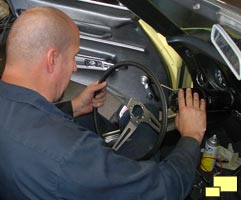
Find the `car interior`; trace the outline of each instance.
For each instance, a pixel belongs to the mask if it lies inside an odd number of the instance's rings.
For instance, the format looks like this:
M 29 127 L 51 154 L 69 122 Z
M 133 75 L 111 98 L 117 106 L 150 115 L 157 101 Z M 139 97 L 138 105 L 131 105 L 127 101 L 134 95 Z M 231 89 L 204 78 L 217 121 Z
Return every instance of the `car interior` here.
M 220 145 L 226 148 L 231 144 L 235 153 L 241 154 L 241 69 L 241 54 L 240 50 L 241 44 L 241 30 L 239 22 L 241 10 L 237 4 L 228 1 L 224 4 L 214 0 L 197 1 L 189 0 L 138 0 L 102 1 L 80 0 L 6 0 L 10 12 L 1 20 L 0 33 L 1 45 L 0 58 L 1 72 L 4 67 L 5 53 L 4 49 L 8 32 L 13 21 L 27 9 L 36 6 L 53 6 L 63 11 L 73 19 L 80 31 L 80 41 L 79 52 L 76 58 L 78 71 L 72 75 L 70 84 L 61 101 L 69 100 L 80 93 L 86 85 L 97 80 L 101 81 L 108 80 L 108 94 L 105 106 L 93 113 L 99 112 L 109 120 L 113 120 L 115 112 L 121 104 L 125 104 L 131 111 L 136 122 L 142 117 L 149 120 L 138 121 L 134 127 L 128 126 L 129 130 L 120 134 L 120 132 L 109 133 L 105 135 L 100 133 L 104 140 L 114 144 L 113 149 L 120 145 L 122 136 L 126 142 L 129 138 L 128 131 L 133 132 L 140 123 L 151 120 L 150 126 L 158 131 L 158 140 L 153 146 L 151 150 L 137 159 L 149 159 L 156 151 L 161 150 L 161 156 L 165 157 L 173 148 L 180 137 L 175 127 L 175 115 L 178 109 L 177 102 L 177 89 L 190 87 L 206 100 L 208 124 L 205 136 L 200 148 L 203 149 L 206 140 L 215 134 L 219 141 Z M 238 176 L 238 189 L 236 193 L 229 192 L 221 193 L 220 197 L 211 199 L 241 199 L 241 167 L 239 166 L 234 170 L 222 168 L 219 164 L 212 172 L 203 172 L 198 165 L 196 172 L 196 177 L 192 191 L 186 200 L 198 200 L 205 199 L 205 187 L 212 187 L 213 176 L 217 175 Z M 95 124 L 98 130 L 98 122 L 94 121 Z M 231 42 L 225 39 L 231 37 Z M 158 112 L 157 116 L 152 114 Z

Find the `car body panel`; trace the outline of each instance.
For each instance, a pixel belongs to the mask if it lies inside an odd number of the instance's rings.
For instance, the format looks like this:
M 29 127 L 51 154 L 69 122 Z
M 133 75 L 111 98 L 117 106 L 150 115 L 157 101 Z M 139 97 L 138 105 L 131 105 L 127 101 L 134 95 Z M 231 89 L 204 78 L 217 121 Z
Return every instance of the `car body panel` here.
M 182 60 L 181 58 L 176 52 L 167 42 L 166 38 L 162 35 L 159 33 L 158 33 L 150 26 L 145 22 L 143 20 L 139 20 L 139 22 L 143 28 L 146 32 L 148 36 L 149 36 L 160 53 L 160 55 L 164 61 L 165 65 L 166 64 L 170 74 L 170 78 L 172 82 L 172 87 L 173 89 L 177 89 L 179 85 L 180 68 L 182 67 Z M 189 88 L 191 86 L 190 82 L 189 84 Z M 185 79 L 186 81 L 189 79 Z

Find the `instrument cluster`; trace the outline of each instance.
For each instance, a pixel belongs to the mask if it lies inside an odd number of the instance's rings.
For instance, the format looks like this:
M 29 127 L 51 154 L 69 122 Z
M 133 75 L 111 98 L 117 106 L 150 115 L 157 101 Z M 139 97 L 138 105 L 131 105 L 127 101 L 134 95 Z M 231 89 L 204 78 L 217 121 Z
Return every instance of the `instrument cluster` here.
M 200 69 L 199 70 L 196 75 L 196 81 L 199 87 L 200 86 L 202 88 L 206 88 L 211 87 L 215 89 L 220 91 L 227 90 L 228 86 L 228 84 L 224 74 L 218 67 L 214 65 L 215 66 L 210 67 L 210 66 Z

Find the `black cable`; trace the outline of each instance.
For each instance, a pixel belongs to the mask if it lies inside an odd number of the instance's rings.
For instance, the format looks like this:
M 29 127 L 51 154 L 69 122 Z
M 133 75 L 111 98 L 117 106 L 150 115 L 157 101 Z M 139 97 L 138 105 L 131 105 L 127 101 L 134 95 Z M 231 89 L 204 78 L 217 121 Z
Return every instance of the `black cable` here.
M 167 105 L 166 101 L 165 94 L 162 89 L 159 81 L 153 73 L 147 68 L 137 63 L 129 61 L 124 61 L 118 63 L 107 70 L 99 80 L 99 84 L 105 81 L 115 70 L 123 67 L 130 66 L 138 68 L 145 72 L 153 83 L 156 85 L 158 94 L 160 99 L 162 111 L 161 129 L 156 142 L 153 146 L 151 150 L 142 157 L 135 160 L 145 160 L 150 159 L 153 155 L 159 151 L 165 135 L 167 127 Z M 102 136 L 101 132 L 99 128 L 99 123 L 97 117 L 97 111 L 98 113 L 97 107 L 93 109 L 94 120 L 94 124 L 98 135 Z

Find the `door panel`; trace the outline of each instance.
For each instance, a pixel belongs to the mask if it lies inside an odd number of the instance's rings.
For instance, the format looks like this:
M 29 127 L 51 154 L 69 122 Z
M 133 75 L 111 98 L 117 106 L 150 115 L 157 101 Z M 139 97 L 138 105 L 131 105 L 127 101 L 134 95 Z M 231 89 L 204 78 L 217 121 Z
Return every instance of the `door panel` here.
M 9 0 L 10 6 L 14 14 L 17 16 L 23 11 L 29 8 L 37 6 L 52 6 L 60 9 L 72 18 L 79 28 L 80 32 L 80 49 L 79 53 L 76 57 L 78 67 L 78 71 L 73 75 L 72 80 L 76 81 L 83 84 L 87 84 L 98 79 L 102 76 L 104 71 L 116 63 L 122 61 L 130 61 L 139 63 L 151 69 L 155 73 L 162 84 L 169 85 L 168 79 L 168 75 L 163 64 L 158 52 L 148 37 L 138 23 L 138 17 L 136 16 L 125 7 L 109 5 L 91 1 L 55 0 Z M 146 92 L 141 84 L 140 78 L 144 73 L 131 67 L 127 67 L 126 69 L 120 70 L 114 74 L 108 80 L 110 88 L 119 93 L 123 93 L 138 98 L 144 102 L 146 101 Z

